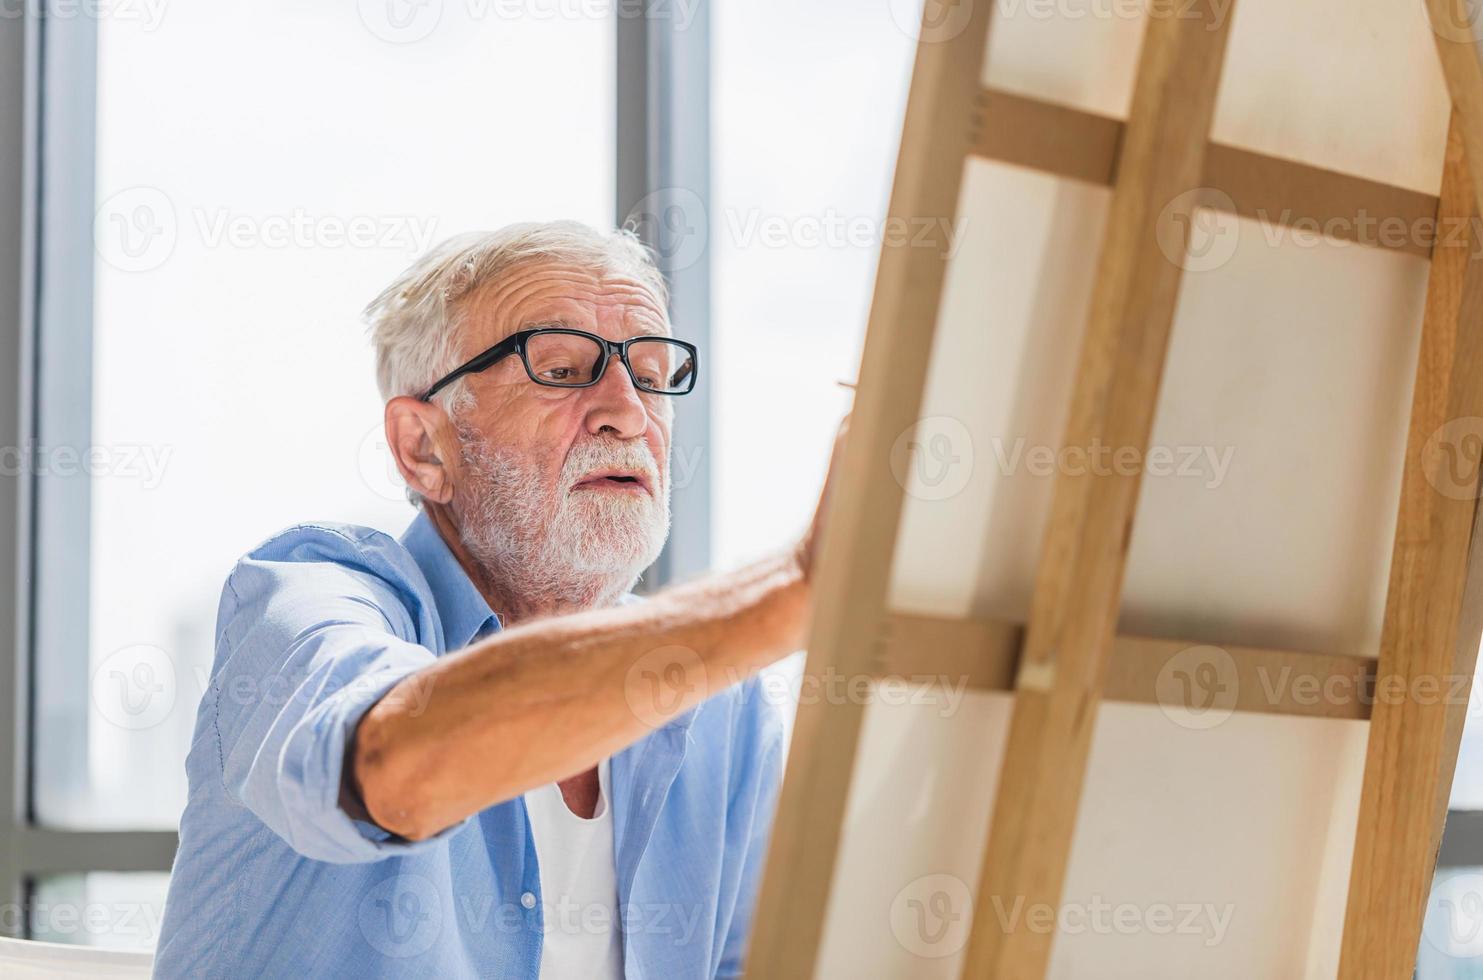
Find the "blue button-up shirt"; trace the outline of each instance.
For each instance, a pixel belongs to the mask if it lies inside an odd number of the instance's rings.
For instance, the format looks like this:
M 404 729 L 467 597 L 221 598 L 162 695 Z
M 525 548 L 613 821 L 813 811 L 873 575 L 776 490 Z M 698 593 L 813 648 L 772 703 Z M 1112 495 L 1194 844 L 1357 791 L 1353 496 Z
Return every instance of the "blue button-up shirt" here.
M 338 805 L 345 746 L 364 712 L 406 675 L 500 628 L 499 621 L 425 516 L 418 516 L 399 541 L 368 528 L 329 524 L 299 525 L 276 536 L 238 562 L 223 588 L 211 682 L 201 702 L 187 764 L 190 787 L 156 961 L 156 977 L 537 978 L 547 916 L 571 924 L 558 895 L 543 899 L 536 854 L 523 797 L 500 803 L 425 841 L 407 842 L 347 815 Z M 781 771 L 782 728 L 755 679 L 730 688 L 655 730 L 611 759 L 617 887 L 628 979 L 674 980 L 739 975 Z

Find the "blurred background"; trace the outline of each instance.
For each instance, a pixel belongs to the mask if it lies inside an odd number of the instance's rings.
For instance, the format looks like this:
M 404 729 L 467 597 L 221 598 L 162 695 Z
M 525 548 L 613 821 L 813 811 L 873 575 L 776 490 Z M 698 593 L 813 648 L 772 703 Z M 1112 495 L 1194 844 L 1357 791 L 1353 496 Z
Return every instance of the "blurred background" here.
M 22 0 L 0 7 L 0 353 L 7 396 L 0 408 L 0 504 L 26 518 L 0 528 L 0 626 L 17 639 L 0 653 L 0 934 L 85 944 L 151 947 L 156 940 L 178 818 L 187 798 L 183 763 L 210 665 L 220 585 L 235 559 L 278 529 L 302 520 L 350 521 L 398 534 L 413 517 L 381 436 L 381 407 L 359 309 L 404 267 L 444 237 L 515 221 L 573 218 L 598 226 L 631 223 L 654 245 L 673 284 L 676 333 L 703 346 L 700 392 L 680 405 L 675 444 L 675 537 L 647 587 L 741 562 L 789 540 L 811 513 L 844 394 L 858 361 L 920 11 L 912 0 L 650 0 L 646 18 L 638 0 L 256 0 L 110 0 L 81 4 Z M 1434 902 L 1478 900 L 1483 869 L 1483 745 L 1470 712 Z M 1483 977 L 1483 907 L 1471 937 L 1427 930 L 1421 977 Z

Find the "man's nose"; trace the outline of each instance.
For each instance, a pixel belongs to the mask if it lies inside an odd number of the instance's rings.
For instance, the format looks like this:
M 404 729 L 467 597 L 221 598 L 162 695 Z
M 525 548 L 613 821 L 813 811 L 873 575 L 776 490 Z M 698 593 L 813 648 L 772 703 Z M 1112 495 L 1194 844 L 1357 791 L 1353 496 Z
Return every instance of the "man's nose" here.
M 586 423 L 588 431 L 595 435 L 607 430 L 622 438 L 635 438 L 643 434 L 648 425 L 648 414 L 627 369 L 617 355 L 610 355 L 604 374 L 597 384 L 588 389 L 588 401 Z

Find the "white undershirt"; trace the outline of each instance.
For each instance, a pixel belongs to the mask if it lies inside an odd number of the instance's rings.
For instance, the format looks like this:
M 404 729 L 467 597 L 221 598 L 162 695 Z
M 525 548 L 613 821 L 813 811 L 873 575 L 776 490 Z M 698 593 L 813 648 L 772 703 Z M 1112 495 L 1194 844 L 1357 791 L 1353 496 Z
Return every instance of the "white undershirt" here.
M 556 782 L 529 791 L 525 796 L 539 866 L 545 933 L 539 980 L 623 980 L 622 938 L 617 915 L 617 897 L 612 815 L 609 803 L 609 765 L 605 759 L 599 766 L 599 796 L 593 819 L 583 819 L 569 809 Z

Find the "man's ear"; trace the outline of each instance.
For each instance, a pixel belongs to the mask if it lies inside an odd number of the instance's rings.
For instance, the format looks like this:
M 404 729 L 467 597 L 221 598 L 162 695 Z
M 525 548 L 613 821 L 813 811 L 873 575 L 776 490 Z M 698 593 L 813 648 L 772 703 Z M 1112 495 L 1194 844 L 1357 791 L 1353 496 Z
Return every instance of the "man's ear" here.
M 450 467 L 452 435 L 452 425 L 445 412 L 437 405 L 408 396 L 398 396 L 386 403 L 384 419 L 385 434 L 399 471 L 409 487 L 428 501 L 445 504 L 453 498 L 454 475 Z

